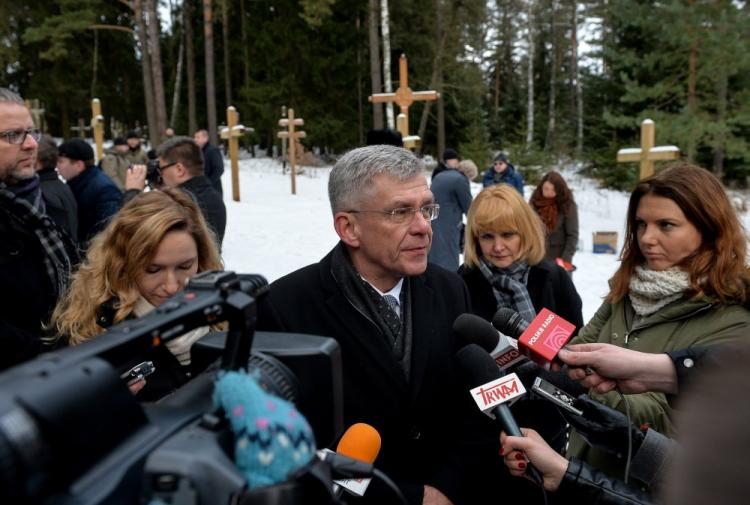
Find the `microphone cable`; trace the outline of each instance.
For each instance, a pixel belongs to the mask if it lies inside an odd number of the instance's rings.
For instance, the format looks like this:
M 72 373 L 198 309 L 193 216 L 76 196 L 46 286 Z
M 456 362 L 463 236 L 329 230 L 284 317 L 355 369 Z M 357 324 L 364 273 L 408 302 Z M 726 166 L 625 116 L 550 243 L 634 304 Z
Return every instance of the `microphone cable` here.
M 626 395 L 625 396 L 617 386 L 616 390 L 623 402 L 625 407 L 625 412 L 628 424 L 627 435 L 628 439 L 626 461 L 624 472 L 624 483 L 628 484 L 632 455 L 633 444 L 632 433 L 630 426 L 632 423 L 630 409 L 630 405 Z
M 373 467 L 373 476 L 381 480 L 394 494 L 398 499 L 401 505 L 408 505 L 407 501 L 400 489 L 390 477 L 389 477 L 383 472 L 377 468 Z

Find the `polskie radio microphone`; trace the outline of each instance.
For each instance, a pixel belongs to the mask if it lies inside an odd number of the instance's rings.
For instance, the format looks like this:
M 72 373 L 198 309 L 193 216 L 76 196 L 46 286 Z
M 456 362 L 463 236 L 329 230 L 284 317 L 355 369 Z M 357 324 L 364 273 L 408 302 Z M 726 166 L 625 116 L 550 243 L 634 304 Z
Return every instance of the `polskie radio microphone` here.
M 473 314 L 464 313 L 459 315 L 453 323 L 453 330 L 458 336 L 468 343 L 476 344 L 488 352 L 502 371 L 507 372 L 514 366 L 525 359 L 519 351 L 515 340 L 502 333 L 481 317 Z
M 546 369 L 548 369 L 560 350 L 569 340 L 575 331 L 575 326 L 558 315 L 545 308 L 541 310 L 531 323 L 527 323 L 518 313 L 508 308 L 500 308 L 493 317 L 492 324 L 496 329 L 518 340 L 518 351 Z
M 338 443 L 335 453 L 327 450 L 321 452 L 321 459 L 331 464 L 331 471 L 334 476 L 341 476 L 346 478 L 334 480 L 334 494 L 338 498 L 346 491 L 356 496 L 363 496 L 371 480 L 368 476 L 372 474 L 372 466 L 378 455 L 381 447 L 381 438 L 376 429 L 365 423 L 356 423 L 349 427 Z
M 508 436 L 524 437 L 507 403 L 512 398 L 521 397 L 526 391 L 521 381 L 515 373 L 503 375 L 492 358 L 486 351 L 476 344 L 468 344 L 456 353 L 457 364 L 462 373 L 465 383 L 470 388 L 470 393 L 480 410 L 493 419 Z M 543 481 L 537 469 L 530 462 L 527 467 L 527 471 L 536 482 L 541 486 Z

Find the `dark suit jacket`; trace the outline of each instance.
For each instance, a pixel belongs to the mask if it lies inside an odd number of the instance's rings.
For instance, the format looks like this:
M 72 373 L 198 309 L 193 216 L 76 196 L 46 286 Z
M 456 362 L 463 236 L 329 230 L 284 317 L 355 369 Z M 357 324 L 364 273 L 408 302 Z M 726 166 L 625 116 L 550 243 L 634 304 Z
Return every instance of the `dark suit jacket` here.
M 465 428 L 466 423 L 478 423 L 487 431 L 493 427 L 479 412 L 454 369 L 454 355 L 460 345 L 452 331 L 453 320 L 460 314 L 469 311 L 469 294 L 458 276 L 429 264 L 426 273 L 411 279 L 413 335 L 411 379 L 408 383 L 375 323 L 353 306 L 342 293 L 331 273 L 331 256 L 330 252 L 321 262 L 305 267 L 272 283 L 267 297 L 260 303 L 258 329 L 315 334 L 335 338 L 341 346 L 343 362 L 345 426 L 361 421 L 372 425 L 382 436 L 382 447 L 375 465 L 398 482 L 410 503 L 421 504 L 423 485 L 428 484 L 439 489 L 457 504 L 468 503 L 459 498 L 464 480 L 461 474 L 469 471 L 470 464 L 479 462 L 483 453 L 481 448 L 469 448 L 458 439 L 479 436 L 479 431 Z M 383 492 L 378 502 L 378 486 L 374 481 L 364 498 L 376 503 L 393 503 L 393 496 Z M 493 456 L 499 461 L 495 444 Z M 497 442 L 497 429 L 491 435 Z
M 530 268 L 527 284 L 527 290 L 537 313 L 543 308 L 547 308 L 576 326 L 576 332 L 583 326 L 582 303 L 570 277 L 562 268 L 546 259 Z M 468 268 L 464 265 L 459 269 L 459 273 L 466 283 L 470 294 L 473 313 L 487 320 L 491 321 L 497 309 L 497 303 L 489 283 L 478 268 Z

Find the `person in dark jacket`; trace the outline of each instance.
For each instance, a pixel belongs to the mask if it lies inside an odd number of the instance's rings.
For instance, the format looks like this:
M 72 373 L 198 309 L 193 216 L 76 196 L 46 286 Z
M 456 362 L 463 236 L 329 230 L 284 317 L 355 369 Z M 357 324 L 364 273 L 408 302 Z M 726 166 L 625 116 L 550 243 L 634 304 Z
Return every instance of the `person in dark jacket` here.
M 223 190 L 221 181 L 221 177 L 224 171 L 224 163 L 222 154 L 220 149 L 209 142 L 209 135 L 207 130 L 203 129 L 195 132 L 193 138 L 201 149 L 203 154 L 204 166 L 204 174 L 209 180 L 213 188 L 221 195 L 223 195 Z
M 468 212 L 464 263 L 458 272 L 465 281 L 471 297 L 472 312 L 490 322 L 498 309 L 504 307 L 512 309 L 529 323 L 545 307 L 579 328 L 583 325 L 582 302 L 570 278 L 562 268 L 544 259 L 544 237 L 540 220 L 514 188 L 502 184 L 483 189 L 475 199 Z M 549 403 L 539 400 L 526 399 L 514 405 L 513 410 L 519 421 L 539 430 L 556 450 L 563 450 L 566 438 L 566 423 Z
M 188 137 L 180 136 L 169 140 L 160 145 L 156 152 L 163 186 L 181 189 L 191 195 L 200 207 L 206 220 L 216 236 L 218 246 L 221 247 L 226 226 L 226 208 L 221 196 L 212 186 L 209 180 L 203 173 L 203 162 L 201 150 L 197 143 Z M 139 165 L 132 168 L 127 176 L 125 200 L 129 200 L 145 188 L 146 166 Z
M 92 241 L 86 259 L 73 277 L 70 288 L 55 309 L 52 321 L 60 339 L 70 345 L 78 345 L 94 338 L 106 338 L 105 329 L 126 319 L 145 316 L 184 288 L 189 278 L 201 271 L 222 269 L 220 258 L 212 235 L 197 204 L 183 191 L 166 188 L 139 194 L 121 209 L 101 234 Z M 132 359 L 124 368 L 128 369 L 144 360 L 153 360 L 156 371 L 146 379 L 144 388 L 137 393 L 140 400 L 154 400 L 172 391 L 188 380 L 194 371 L 191 350 L 193 343 L 209 332 L 204 326 L 191 331 Z
M 105 227 L 108 221 L 121 207 L 123 195 L 111 179 L 102 172 L 94 163 L 94 152 L 91 146 L 82 139 L 72 139 L 62 143 L 58 149 L 58 170 L 67 182 L 75 197 L 78 207 L 78 242 L 81 248 L 85 249 L 92 238 Z
M 524 188 L 524 182 L 522 174 L 516 170 L 514 166 L 508 162 L 507 157 L 502 153 L 498 153 L 494 159 L 493 166 L 489 167 L 483 177 L 483 187 L 487 187 L 499 184 L 508 184 L 512 186 L 523 196 Z
M 456 168 L 449 166 L 434 178 L 430 188 L 440 209 L 437 219 L 432 223 L 433 233 L 433 241 L 428 258 L 429 262 L 433 263 L 453 272 L 458 271 L 460 249 L 461 233 L 463 229 L 463 216 L 468 211 L 472 198 L 469 181 L 467 177 Z
M 572 261 L 577 247 L 579 232 L 577 207 L 571 191 L 562 176 L 557 171 L 551 171 L 544 175 L 540 182 L 533 192 L 529 202 L 540 217 L 545 226 L 546 236 L 546 247 L 545 260 L 556 261 L 559 257 L 564 261 L 563 266 L 567 271 L 573 271 Z
M 488 490 L 481 483 L 483 462 L 497 470 L 497 443 L 469 450 L 468 439 L 481 438 L 481 429 L 492 430 L 461 385 L 454 363 L 454 354 L 460 345 L 451 328 L 455 317 L 469 310 L 469 296 L 458 275 L 428 264 L 427 257 L 432 234 L 430 224 L 436 213 L 435 201 L 426 183 L 422 162 L 406 149 L 385 145 L 356 148 L 340 158 L 330 173 L 329 195 L 339 242 L 320 262 L 303 268 L 272 283 L 268 295 L 260 302 L 258 329 L 307 333 L 333 337 L 341 347 L 344 389 L 344 423 L 367 422 L 381 434 L 383 443 L 376 465 L 397 482 L 411 505 L 446 503 L 446 497 L 456 505 L 483 501 L 462 501 L 462 493 L 472 490 L 480 494 Z M 393 496 L 374 480 L 362 503 L 387 503 Z M 479 428 L 465 427 L 476 422 Z
M 46 213 L 38 177 L 35 173 L 35 158 L 40 131 L 35 128 L 32 118 L 21 97 L 6 88 L 0 88 L 0 287 L 0 371 L 32 358 L 45 349 L 42 339 L 44 334 L 42 325 L 48 322 L 54 305 L 67 287 L 71 267 L 76 257 L 75 247 L 68 237 Z
M 73 242 L 78 240 L 78 210 L 76 200 L 71 190 L 60 177 L 56 170 L 58 154 L 58 149 L 54 140 L 49 135 L 43 135 L 39 142 L 37 157 L 37 171 L 40 181 L 41 189 L 47 213 L 55 222 L 61 228 L 67 232 Z
M 432 173 L 431 178 L 433 182 L 437 175 L 447 169 L 457 169 L 459 164 L 459 156 L 456 150 L 449 148 L 444 151 L 441 159 Z

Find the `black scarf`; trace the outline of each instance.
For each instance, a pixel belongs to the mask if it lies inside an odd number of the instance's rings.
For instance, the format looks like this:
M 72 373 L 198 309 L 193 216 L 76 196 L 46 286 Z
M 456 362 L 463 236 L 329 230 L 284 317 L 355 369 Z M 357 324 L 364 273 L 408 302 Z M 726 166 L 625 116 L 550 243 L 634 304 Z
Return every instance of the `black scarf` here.
M 385 316 L 392 309 L 384 299 L 368 282 L 363 279 L 353 266 L 348 251 L 343 243 L 339 242 L 333 251 L 331 273 L 342 292 L 355 309 L 371 321 L 380 330 L 383 340 L 403 370 L 407 379 L 410 375 L 412 336 L 412 320 L 410 296 L 410 279 L 405 276 L 400 294 L 400 304 L 401 316 L 399 329 L 389 323 Z

